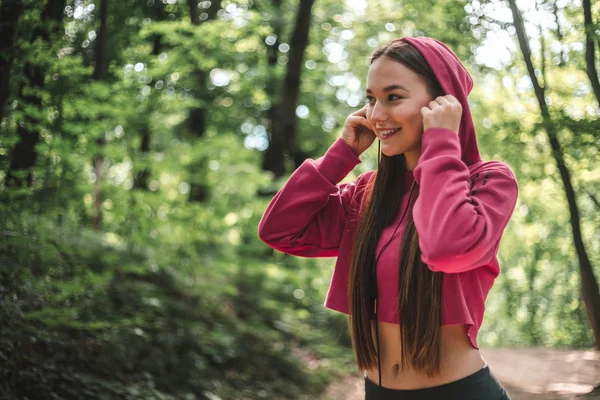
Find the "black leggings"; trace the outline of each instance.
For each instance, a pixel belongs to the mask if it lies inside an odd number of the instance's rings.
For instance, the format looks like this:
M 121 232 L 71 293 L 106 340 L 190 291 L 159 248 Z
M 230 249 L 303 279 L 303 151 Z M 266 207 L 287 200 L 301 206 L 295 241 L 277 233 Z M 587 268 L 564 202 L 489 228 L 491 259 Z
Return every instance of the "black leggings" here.
M 496 379 L 491 372 L 488 366 L 485 367 L 474 373 L 462 379 L 438 386 L 428 388 L 412 390 L 400 390 L 381 387 L 376 383 L 372 381 L 365 375 L 365 400 L 431 400 L 435 399 L 452 400 L 510 400 L 504 388 Z

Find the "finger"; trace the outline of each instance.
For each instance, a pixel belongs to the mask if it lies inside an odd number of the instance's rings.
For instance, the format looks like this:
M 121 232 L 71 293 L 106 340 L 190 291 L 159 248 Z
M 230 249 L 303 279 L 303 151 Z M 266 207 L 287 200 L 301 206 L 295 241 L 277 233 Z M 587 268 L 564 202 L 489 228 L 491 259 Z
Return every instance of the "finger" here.
M 456 103 L 460 104 L 460 102 L 452 95 L 447 95 L 443 97 L 448 101 L 448 102 L 456 104 Z
M 450 102 L 447 98 L 443 96 L 440 96 L 436 98 L 435 101 L 436 102 L 441 105 L 450 104 Z
M 371 130 L 373 130 L 367 119 L 363 117 L 359 116 L 350 116 L 349 119 L 350 124 L 355 127 L 359 125 L 365 126 L 367 128 Z
M 426 107 L 422 107 L 421 109 L 421 113 L 423 117 L 426 117 L 428 115 L 432 112 L 430 108 Z
M 362 118 L 359 122 L 361 125 L 365 127 L 369 130 L 374 131 L 374 130 L 368 121 L 369 120 L 363 119 Z
M 460 102 L 454 96 L 450 95 L 445 95 L 447 96 L 444 96 L 442 101 L 453 109 L 456 110 L 462 110 L 462 106 Z
M 368 106 L 369 105 L 365 105 L 364 107 L 358 110 L 351 114 L 351 115 L 356 116 L 366 116 L 366 110 Z
M 432 110 L 438 107 L 440 107 L 440 103 L 438 103 L 438 102 L 434 100 L 429 103 L 429 108 Z

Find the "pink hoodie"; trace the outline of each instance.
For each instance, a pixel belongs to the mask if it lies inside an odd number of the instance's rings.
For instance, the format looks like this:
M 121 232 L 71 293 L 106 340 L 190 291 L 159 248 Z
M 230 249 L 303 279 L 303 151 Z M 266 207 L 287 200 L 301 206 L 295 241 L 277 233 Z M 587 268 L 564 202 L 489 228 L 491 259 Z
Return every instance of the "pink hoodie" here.
M 410 43 L 422 53 L 433 70 L 445 93 L 454 95 L 463 106 L 459 136 L 447 129 L 431 128 L 423 132 L 421 156 L 414 171 L 404 174 L 408 187 L 414 179 L 420 187 L 419 196 L 412 207 L 413 218 L 419 237 L 422 260 L 432 271 L 443 271 L 443 325 L 466 324 L 471 344 L 478 349 L 476 338 L 483 319 L 486 297 L 500 271 L 497 256 L 500 240 L 516 204 L 518 189 L 514 174 L 506 164 L 498 161 L 482 161 L 479 154 L 474 127 L 467 99 L 473 85 L 471 77 L 454 53 L 444 44 L 432 38 L 399 38 Z M 361 161 L 341 138 L 336 140 L 323 157 L 316 160 L 306 160 L 291 176 L 286 184 L 275 196 L 266 210 L 259 225 L 259 237 L 271 247 L 289 254 L 308 257 L 338 257 L 325 302 L 325 307 L 345 313 L 349 312 L 347 290 L 353 238 L 358 225 L 358 214 L 366 199 L 365 190 L 376 171 L 364 173 L 353 183 L 337 184 Z M 378 320 L 398 324 L 398 276 L 401 242 L 408 218 L 405 218 L 377 263 Z M 376 251 L 377 255 L 390 238 L 408 202 L 408 193 L 405 193 L 396 221 L 384 229 Z

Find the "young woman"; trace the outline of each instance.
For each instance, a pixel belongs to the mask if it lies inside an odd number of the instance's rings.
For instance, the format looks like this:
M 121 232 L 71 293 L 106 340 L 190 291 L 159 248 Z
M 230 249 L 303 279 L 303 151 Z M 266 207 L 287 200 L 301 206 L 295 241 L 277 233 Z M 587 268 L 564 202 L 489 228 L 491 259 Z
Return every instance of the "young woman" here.
M 364 372 L 366 399 L 479 399 L 492 400 L 509 399 L 504 389 L 494 377 L 479 352 L 476 337 L 483 319 L 485 298 L 499 273 L 497 254 L 502 235 L 515 207 L 518 189 L 514 175 L 505 163 L 494 161 L 484 162 L 480 157 L 467 97 L 472 87 L 472 79 L 457 57 L 445 44 L 431 38 L 403 38 L 391 42 L 373 53 L 367 79 L 367 106 L 348 117 L 341 136 L 320 159 L 304 161 L 270 203 L 259 225 L 260 238 L 273 248 L 294 255 L 310 257 L 338 257 L 325 303 L 326 307 L 348 314 L 352 341 L 359 369 Z M 338 184 L 360 161 L 359 156 L 378 138 L 381 158 L 377 170 L 362 174 L 354 183 Z

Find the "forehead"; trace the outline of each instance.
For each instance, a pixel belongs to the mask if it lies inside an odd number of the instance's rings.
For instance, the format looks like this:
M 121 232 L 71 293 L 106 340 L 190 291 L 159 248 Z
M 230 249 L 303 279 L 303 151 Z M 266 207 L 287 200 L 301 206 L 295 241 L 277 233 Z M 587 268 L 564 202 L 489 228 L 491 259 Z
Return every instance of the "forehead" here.
M 398 84 L 408 89 L 409 91 L 422 89 L 426 90 L 426 84 L 422 77 L 410 69 L 399 62 L 387 56 L 381 56 L 374 61 L 370 66 L 367 76 L 367 88 L 374 92 L 379 91 L 390 85 Z

